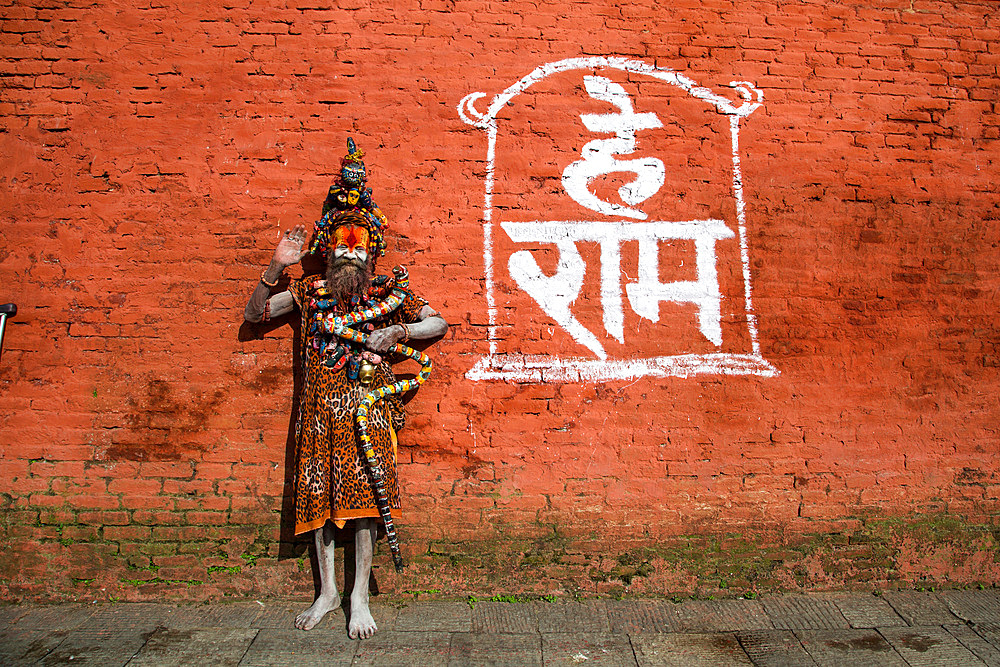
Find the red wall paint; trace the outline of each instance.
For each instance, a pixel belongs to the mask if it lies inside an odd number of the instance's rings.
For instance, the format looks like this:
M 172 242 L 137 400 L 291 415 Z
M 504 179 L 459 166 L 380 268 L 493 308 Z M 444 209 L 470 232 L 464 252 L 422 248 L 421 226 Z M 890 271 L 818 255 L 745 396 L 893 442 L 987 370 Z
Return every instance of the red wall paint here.
M 35 1 L 3 6 L 0 27 L 0 301 L 16 301 L 22 311 L 7 327 L 0 367 L 0 488 L 7 553 L 0 560 L 2 595 L 181 596 L 309 590 L 289 545 L 287 494 L 294 352 L 289 326 L 256 331 L 241 325 L 242 308 L 282 228 L 313 222 L 351 134 L 365 152 L 375 197 L 390 221 L 388 266 L 406 264 L 413 284 L 453 325 L 446 339 L 431 348 L 435 373 L 408 405 L 410 426 L 401 433 L 400 471 L 406 498 L 401 533 L 412 568 L 403 578 L 379 570 L 388 588 L 581 590 L 585 592 L 704 590 L 706 577 L 660 553 L 645 574 L 614 579 L 620 553 L 736 535 L 761 552 L 825 538 L 835 558 L 858 558 L 837 550 L 879 521 L 947 516 L 964 527 L 923 549 L 901 532 L 885 537 L 894 555 L 868 572 L 838 571 L 809 550 L 778 555 L 779 569 L 746 585 L 822 588 L 867 579 L 997 581 L 989 536 L 968 527 L 996 524 L 998 491 L 998 170 L 1000 29 L 994 3 L 715 2 L 552 5 L 513 2 L 255 3 L 95 6 Z M 465 375 L 487 350 L 482 218 L 487 136 L 462 122 L 455 107 L 470 92 L 498 93 L 540 65 L 579 56 L 623 56 L 676 71 L 717 92 L 735 80 L 751 81 L 764 95 L 764 105 L 743 122 L 740 136 L 750 263 L 762 356 L 780 372 L 776 377 L 712 375 L 551 384 L 472 381 Z M 560 220 L 583 211 L 558 190 L 559 173 L 591 138 L 579 121 L 580 84 L 554 82 L 510 114 L 523 151 L 501 138 L 497 206 L 524 208 L 526 201 Z M 733 221 L 725 159 L 684 146 L 684 161 L 668 172 L 668 191 L 685 195 L 689 212 Z M 510 289 L 498 302 L 517 306 L 499 335 L 504 351 L 588 355 L 522 294 Z M 687 141 L 722 142 L 718 114 L 671 99 L 668 112 L 637 79 L 624 78 L 630 93 L 665 117 L 681 114 Z M 664 305 L 658 327 L 628 316 L 648 342 L 710 351 L 688 308 Z M 600 321 L 600 294 L 591 274 L 574 308 Z M 722 289 L 741 289 L 738 275 L 719 248 Z M 596 245 L 582 249 L 589 272 L 599 267 Z M 728 302 L 726 325 L 739 329 L 739 308 Z M 683 248 L 660 263 L 664 273 L 685 257 Z

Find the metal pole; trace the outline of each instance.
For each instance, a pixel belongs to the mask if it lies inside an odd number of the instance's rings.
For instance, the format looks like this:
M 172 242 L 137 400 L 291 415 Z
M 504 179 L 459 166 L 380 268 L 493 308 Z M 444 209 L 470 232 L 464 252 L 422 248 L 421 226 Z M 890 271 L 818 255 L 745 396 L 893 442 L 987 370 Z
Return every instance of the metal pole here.
M 5 326 L 7 318 L 15 316 L 17 312 L 17 306 L 12 303 L 0 305 L 0 354 L 2 354 L 2 344 Z

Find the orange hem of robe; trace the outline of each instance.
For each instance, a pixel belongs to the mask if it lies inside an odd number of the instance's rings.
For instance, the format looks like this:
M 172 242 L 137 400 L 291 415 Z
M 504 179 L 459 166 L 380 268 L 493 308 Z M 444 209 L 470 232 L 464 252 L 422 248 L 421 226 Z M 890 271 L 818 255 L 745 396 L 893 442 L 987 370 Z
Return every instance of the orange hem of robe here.
M 342 510 L 335 513 L 335 516 L 329 516 L 306 523 L 296 527 L 295 535 L 299 535 L 314 530 L 323 526 L 328 520 L 333 522 L 339 528 L 343 528 L 348 520 L 360 518 L 373 518 L 380 519 L 381 517 L 377 508 L 363 508 L 354 510 Z M 393 508 L 389 512 L 395 522 L 401 517 L 401 510 Z

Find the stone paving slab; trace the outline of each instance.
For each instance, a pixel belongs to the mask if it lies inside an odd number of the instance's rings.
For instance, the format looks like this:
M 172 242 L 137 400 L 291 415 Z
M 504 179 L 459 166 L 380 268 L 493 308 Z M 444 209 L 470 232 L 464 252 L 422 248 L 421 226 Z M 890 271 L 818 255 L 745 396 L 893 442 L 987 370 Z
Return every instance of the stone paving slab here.
M 603 600 L 596 601 L 557 603 L 550 604 L 544 603 L 544 609 L 540 609 L 536 605 L 536 612 L 539 622 L 539 632 L 544 633 L 603 633 L 609 631 L 608 611 Z
M 259 630 L 239 663 L 240 667 L 326 667 L 332 665 L 350 665 L 360 642 L 350 640 L 345 632 L 336 631 L 314 630 L 308 632 L 295 629 L 273 629 L 267 628 Z
M 757 667 L 798 667 L 802 666 L 815 667 L 816 663 L 807 652 L 793 632 L 786 630 L 761 630 L 750 632 L 738 633 L 737 637 L 740 644 Z
M 189 607 L 173 607 L 163 621 L 165 627 L 173 629 L 222 628 L 236 629 L 257 627 L 256 621 L 262 614 L 264 607 L 258 603 L 250 602 L 231 603 Z
M 95 605 L 96 609 L 77 629 L 101 630 L 107 629 L 144 631 L 150 633 L 158 627 L 165 626 L 171 616 L 176 614 L 176 608 L 170 605 L 165 605 L 149 603 L 129 603 L 125 604 L 103 604 Z
M 0 606 L 0 629 L 12 624 L 22 617 L 27 613 L 27 605 L 20 605 L 12 604 Z
M 903 619 L 911 626 L 927 626 L 940 625 L 959 622 L 957 618 L 951 612 L 948 607 L 936 594 L 928 592 L 903 591 L 885 593 L 884 598 Z
M 234 602 L 221 605 L 210 605 L 209 610 L 203 617 L 210 627 L 241 629 L 256 627 L 257 619 L 263 614 L 265 606 L 261 603 L 251 601 L 249 602 Z
M 475 667 L 485 666 L 508 667 L 542 667 L 542 654 L 541 637 L 537 634 L 487 633 L 452 633 L 449 655 L 449 665 L 456 667 L 470 666 Z
M 628 601 L 610 601 L 606 603 L 607 614 L 611 632 L 616 633 L 666 633 L 679 631 L 681 624 L 678 605 L 671 602 L 651 600 L 630 600 Z
M 967 624 L 945 626 L 945 629 L 953 636 L 964 646 L 975 654 L 980 660 L 989 665 L 1000 665 L 1000 648 L 986 639 L 974 629 Z
M 849 628 L 850 624 L 833 601 L 812 597 L 794 595 L 762 600 L 763 607 L 776 629 L 796 630 Z
M 394 630 L 398 632 L 409 632 L 416 631 L 431 632 L 435 631 L 454 632 L 470 632 L 472 628 L 472 610 L 466 602 L 414 602 L 399 610 Z
M 689 601 L 677 605 L 678 626 L 681 631 L 703 633 L 715 633 L 772 629 L 773 625 L 760 602 L 755 600 L 729 599 L 712 601 Z
M 474 609 L 464 602 L 420 602 L 372 605 L 380 632 L 370 641 L 350 641 L 343 609 L 331 612 L 319 627 L 308 633 L 292 628 L 294 615 L 309 605 L 306 601 L 278 600 L 195 605 L 156 604 L 32 605 L 5 607 L 0 622 L 0 666 L 25 664 L 164 665 L 292 665 L 302 667 L 312 664 L 401 665 L 626 665 L 846 665 L 853 667 L 872 665 L 1000 665 L 1000 623 L 981 621 L 1000 613 L 1000 595 L 993 589 L 940 593 L 895 592 L 886 600 L 863 594 L 798 595 L 757 600 L 692 601 L 676 604 L 662 600 L 592 600 L 584 602 L 478 603 Z M 909 627 L 899 624 L 930 618 L 949 621 Z M 877 628 L 847 628 L 846 624 L 877 623 Z
M 886 628 L 879 631 L 911 667 L 981 667 L 985 664 L 942 627 L 919 627 Z
M 76 664 L 93 665 L 100 667 L 121 667 L 130 661 L 144 645 L 151 632 L 137 629 L 109 629 L 80 628 L 68 633 L 63 641 L 38 664 L 45 665 L 57 665 Z
M 82 624 L 98 610 L 99 606 L 92 604 L 64 604 L 66 605 L 40 606 L 27 608 L 13 626 L 22 629 L 57 630 L 73 630 Z
M 835 630 L 798 630 L 793 633 L 815 662 L 822 667 L 842 667 L 847 664 L 853 667 L 906 667 L 906 663 L 887 641 L 874 629 L 837 629 Z
M 371 639 L 358 642 L 354 659 L 351 664 L 355 667 L 412 667 L 416 664 L 420 667 L 447 667 L 449 663 L 451 634 L 447 632 L 388 631 L 378 633 Z
M 555 666 L 577 665 L 619 667 L 636 667 L 637 665 L 628 636 L 620 634 L 602 633 L 558 633 L 558 634 L 542 634 L 542 647 L 543 663 L 544 667 Z
M 733 634 L 703 634 L 677 633 L 675 634 L 638 634 L 631 637 L 632 646 L 639 667 L 751 667 L 753 664 Z
M 370 603 L 370 609 L 379 631 L 385 630 L 390 631 L 395 630 L 398 618 L 402 607 L 383 604 Z M 345 628 L 347 622 L 345 613 L 343 622 Z M 338 613 L 344 614 L 343 611 Z
M 986 590 L 956 590 L 944 591 L 939 594 L 940 599 L 945 603 L 951 612 L 963 620 L 978 623 L 1000 623 L 1000 592 L 988 589 Z
M 905 626 L 906 622 L 892 607 L 889 603 L 880 596 L 864 595 L 839 594 L 827 598 L 837 605 L 840 612 L 847 620 L 852 628 L 871 628 Z
M 472 626 L 473 632 L 492 633 L 511 633 L 518 634 L 538 632 L 538 621 L 534 605 L 529 604 L 494 602 L 477 602 L 472 612 Z
M 60 644 L 69 632 L 32 629 L 4 628 L 0 632 L 0 665 L 35 665 Z
M 203 667 L 235 667 L 239 664 L 259 631 L 257 629 L 245 628 L 235 629 L 223 628 L 174 629 L 168 628 L 159 628 L 150 637 L 135 657 L 128 663 L 130 667 L 189 667 L 194 664 Z
M 974 626 L 975 632 L 985 639 L 992 645 L 998 649 L 1000 649 L 1000 624 L 985 623 L 983 624 L 977 624 Z
M 264 606 L 252 626 L 261 629 L 293 629 L 295 616 L 308 607 L 310 603 L 297 603 L 277 601 L 265 602 Z M 342 616 L 342 612 L 335 610 L 327 615 L 319 625 L 323 626 L 330 623 L 330 617 Z

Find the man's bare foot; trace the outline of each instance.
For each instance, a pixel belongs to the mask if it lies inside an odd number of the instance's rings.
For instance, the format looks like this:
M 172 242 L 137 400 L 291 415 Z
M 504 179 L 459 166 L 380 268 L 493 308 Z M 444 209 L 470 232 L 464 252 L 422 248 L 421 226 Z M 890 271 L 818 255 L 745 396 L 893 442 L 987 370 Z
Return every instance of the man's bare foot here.
M 338 608 L 340 605 L 340 597 L 326 598 L 321 595 L 309 608 L 297 616 L 293 625 L 298 629 L 305 630 L 310 630 L 318 624 L 328 612 Z
M 367 639 L 372 637 L 377 630 L 376 624 L 370 612 L 367 602 L 355 602 L 352 598 L 350 611 L 349 636 L 352 639 Z

